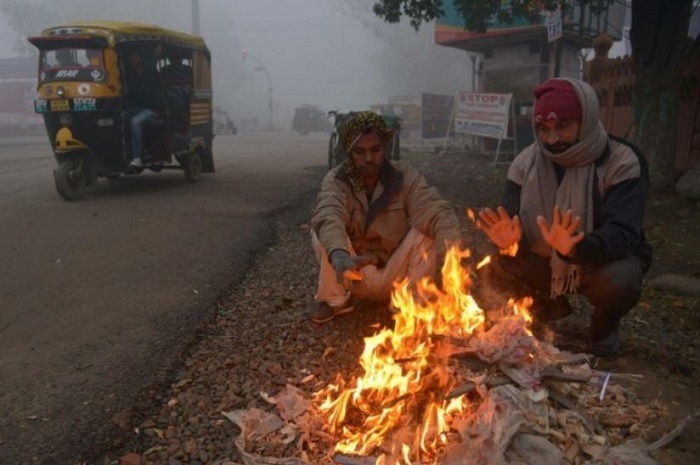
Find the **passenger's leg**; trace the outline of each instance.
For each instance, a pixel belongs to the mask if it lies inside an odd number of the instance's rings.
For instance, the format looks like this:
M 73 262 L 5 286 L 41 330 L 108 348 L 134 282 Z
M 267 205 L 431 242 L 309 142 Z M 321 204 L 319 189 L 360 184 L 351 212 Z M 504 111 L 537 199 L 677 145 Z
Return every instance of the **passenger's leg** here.
M 131 155 L 133 161 L 141 160 L 143 153 L 143 134 L 145 125 L 148 124 L 156 119 L 157 115 L 153 110 L 147 109 L 143 109 L 138 111 L 135 115 L 131 117 L 130 123 L 131 133 Z

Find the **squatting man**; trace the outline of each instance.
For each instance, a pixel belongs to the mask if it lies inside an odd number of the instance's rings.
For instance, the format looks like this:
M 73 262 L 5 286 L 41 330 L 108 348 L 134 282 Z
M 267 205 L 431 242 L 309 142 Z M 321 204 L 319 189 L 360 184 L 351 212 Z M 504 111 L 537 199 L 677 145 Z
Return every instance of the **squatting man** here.
M 477 225 L 499 249 L 506 250 L 517 244 L 519 251 L 515 257 L 501 255 L 489 267 L 486 281 L 503 290 L 535 297 L 532 311 L 535 319 L 545 322 L 571 314 L 571 306 L 566 294 L 579 293 L 585 296 L 595 309 L 590 320 L 589 351 L 598 356 L 612 356 L 620 351 L 619 322 L 640 300 L 643 278 L 651 263 L 652 251 L 642 228 L 648 185 L 647 165 L 640 151 L 628 142 L 607 133 L 599 119 L 599 103 L 594 89 L 588 83 L 571 79 L 549 79 L 534 90 L 535 101 L 533 115 L 535 142 L 518 154 L 508 169 L 506 186 L 502 204 L 495 211 L 488 208 L 480 212 Z
M 460 222 L 450 203 L 441 197 L 435 187 L 430 186 L 422 175 L 413 168 L 387 159 L 385 155 L 393 135 L 381 116 L 369 111 L 352 113 L 340 129 L 339 142 L 347 155 L 345 162 L 329 171 L 323 179 L 312 219 L 312 243 L 320 268 L 317 292 L 308 316 L 317 323 L 324 323 L 338 315 L 352 310 L 358 301 L 389 302 L 394 282 L 408 278 L 413 285 L 426 276 L 436 278 L 446 249 L 461 242 Z

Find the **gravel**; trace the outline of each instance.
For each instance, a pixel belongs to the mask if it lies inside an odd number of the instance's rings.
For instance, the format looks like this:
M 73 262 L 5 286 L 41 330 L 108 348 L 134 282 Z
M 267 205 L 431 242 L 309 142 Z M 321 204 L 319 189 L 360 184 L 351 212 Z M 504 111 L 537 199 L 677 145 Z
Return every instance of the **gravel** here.
M 377 325 L 390 325 L 390 315 L 382 308 L 364 308 L 320 326 L 305 318 L 305 309 L 312 301 L 316 281 L 317 265 L 310 246 L 308 221 L 313 207 L 314 195 L 302 199 L 298 209 L 284 212 L 276 219 L 276 243 L 257 259 L 242 282 L 235 284 L 219 302 L 217 316 L 197 331 L 197 341 L 182 358 L 182 364 L 175 369 L 170 385 L 152 387 L 130 413 L 115 416 L 115 437 L 112 450 L 104 451 L 87 463 L 122 464 L 161 465 L 196 464 L 230 465 L 241 461 L 233 442 L 239 431 L 221 412 L 235 409 L 270 408 L 260 393 L 276 394 L 288 382 L 310 393 L 334 380 L 338 373 L 359 374 L 358 358 L 363 348 L 363 338 L 374 333 Z M 407 156 L 407 161 L 422 171 L 454 205 L 464 219 L 464 237 L 477 258 L 485 246 L 483 238 L 474 231 L 464 213 L 466 209 L 497 205 L 504 179 L 503 166 L 494 167 L 485 156 L 447 154 L 440 157 L 414 153 Z M 697 311 L 692 309 L 698 302 L 664 294 L 645 296 L 646 305 L 658 312 L 646 311 L 631 322 L 631 329 L 625 341 L 637 350 L 641 359 L 653 360 L 662 365 L 682 352 L 684 362 L 676 362 L 697 387 L 700 362 L 698 337 L 683 336 L 691 331 L 663 319 L 662 305 L 671 305 L 697 327 Z M 580 328 L 563 325 L 562 348 L 578 352 L 582 343 Z M 685 338 L 686 344 L 675 344 L 665 332 Z M 579 316 L 590 310 L 583 305 L 576 309 Z M 315 377 L 313 382 L 301 383 L 311 374 Z M 649 348 L 648 339 L 654 339 L 655 345 Z

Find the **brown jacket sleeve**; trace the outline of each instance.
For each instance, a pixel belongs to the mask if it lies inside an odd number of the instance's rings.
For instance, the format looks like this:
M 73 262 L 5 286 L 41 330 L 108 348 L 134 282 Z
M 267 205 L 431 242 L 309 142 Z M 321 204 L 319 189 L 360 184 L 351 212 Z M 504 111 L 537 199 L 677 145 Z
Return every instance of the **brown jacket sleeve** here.
M 461 233 L 460 222 L 451 204 L 440 195 L 434 186 L 429 185 L 425 177 L 412 167 L 403 167 L 405 187 L 407 191 L 408 207 L 411 226 L 436 240 L 436 245 L 441 246 L 446 242 L 450 245 L 461 241 Z
M 320 192 L 317 196 L 317 203 L 311 221 L 312 228 L 321 242 L 328 254 L 337 249 L 347 250 L 348 237 L 346 231 L 346 226 L 350 218 L 350 196 L 349 187 L 335 177 L 341 167 L 339 166 L 329 171 L 322 180 Z

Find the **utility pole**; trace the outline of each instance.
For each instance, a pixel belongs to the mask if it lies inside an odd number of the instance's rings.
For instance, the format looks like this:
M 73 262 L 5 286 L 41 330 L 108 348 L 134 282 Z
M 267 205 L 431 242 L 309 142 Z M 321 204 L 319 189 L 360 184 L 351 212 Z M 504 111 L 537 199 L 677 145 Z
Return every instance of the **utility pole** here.
M 549 56 L 548 60 L 549 68 L 548 77 L 559 77 L 561 70 L 561 61 L 564 44 L 564 24 L 565 2 L 561 1 L 558 9 L 548 13 L 546 21 L 547 25 L 547 37 L 549 44 Z
M 200 35 L 199 30 L 200 29 L 199 24 L 199 0 L 191 0 L 192 18 L 192 35 Z
M 261 60 L 254 56 L 248 53 L 247 49 L 244 48 L 242 51 L 242 61 L 246 62 L 246 58 L 250 58 L 258 64 L 251 69 L 254 71 L 261 71 L 265 73 L 268 81 L 268 100 L 269 122 L 269 130 L 274 130 L 273 94 L 273 90 L 271 76 L 268 68 Z

